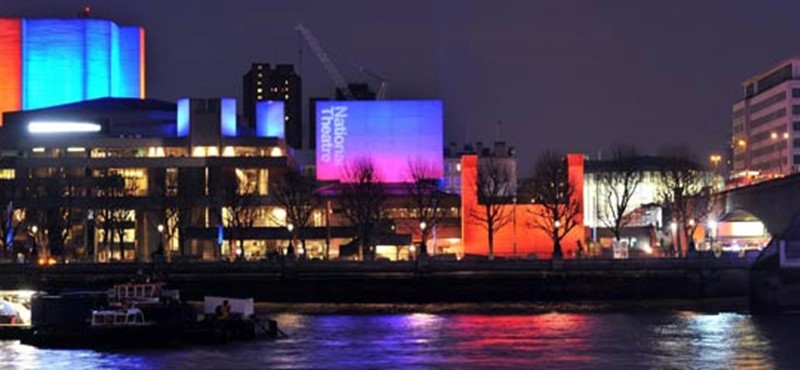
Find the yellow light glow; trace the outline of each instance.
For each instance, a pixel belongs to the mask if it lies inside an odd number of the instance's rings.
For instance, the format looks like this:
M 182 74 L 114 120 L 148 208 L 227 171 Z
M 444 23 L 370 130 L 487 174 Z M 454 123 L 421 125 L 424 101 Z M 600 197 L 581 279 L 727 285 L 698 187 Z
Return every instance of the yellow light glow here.
M 165 151 L 163 147 L 149 147 L 148 150 L 148 157 L 165 157 Z
M 223 150 L 223 157 L 233 157 L 235 156 L 235 152 L 233 147 L 231 146 L 225 146 Z
M 270 151 L 270 156 L 273 157 L 279 157 L 283 156 L 283 152 L 281 148 L 279 147 L 273 147 Z

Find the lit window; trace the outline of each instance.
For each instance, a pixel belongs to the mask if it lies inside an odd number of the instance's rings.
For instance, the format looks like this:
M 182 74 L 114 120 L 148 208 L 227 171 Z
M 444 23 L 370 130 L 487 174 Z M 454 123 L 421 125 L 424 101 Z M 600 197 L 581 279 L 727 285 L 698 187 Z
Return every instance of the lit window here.
M 289 81 L 288 83 L 288 80 L 286 80 L 284 81 L 285 85 L 288 85 Z
M 287 116 L 284 117 L 286 122 L 287 121 L 289 120 L 289 117 Z
M 225 146 L 223 150 L 223 157 L 231 157 L 235 156 L 235 152 L 233 147 L 231 146 Z
M 0 169 L 0 179 L 7 180 L 11 180 L 15 179 L 15 170 L 13 169 Z
M 259 79 L 263 77 L 263 74 L 262 73 L 258 73 L 258 77 Z
M 263 99 L 263 95 L 258 95 L 257 98 L 258 100 L 262 100 Z
M 289 95 L 288 94 L 284 96 L 285 100 L 288 100 L 289 99 Z
M 262 83 L 259 79 L 259 81 L 257 81 L 257 85 L 260 86 L 262 85 Z
M 32 152 L 37 153 L 41 153 L 45 152 L 45 148 L 43 147 L 36 147 L 32 149 Z
M 257 91 L 259 94 L 263 92 L 263 89 L 259 87 L 258 89 L 257 87 Z
M 283 152 L 281 148 L 279 147 L 273 147 L 270 151 L 270 156 L 273 157 L 279 157 L 283 156 Z
M 66 151 L 72 153 L 85 152 L 86 149 L 83 147 L 68 147 Z

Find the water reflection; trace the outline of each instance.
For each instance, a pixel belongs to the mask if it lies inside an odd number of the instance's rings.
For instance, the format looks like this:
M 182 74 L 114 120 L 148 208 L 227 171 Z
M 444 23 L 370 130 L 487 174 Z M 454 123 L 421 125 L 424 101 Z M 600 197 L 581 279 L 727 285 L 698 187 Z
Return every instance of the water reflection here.
M 41 350 L 11 342 L 0 342 L 0 364 L 3 369 L 61 369 L 94 368 L 134 369 L 164 368 L 169 369 L 243 369 L 264 368 L 287 369 L 314 368 L 549 368 L 688 368 L 719 369 L 794 368 L 800 359 L 800 352 L 793 347 L 795 334 L 800 328 L 800 317 L 757 318 L 739 314 L 705 314 L 678 312 L 674 313 L 592 314 L 491 315 L 441 315 L 419 314 L 377 315 L 280 315 L 275 317 L 290 337 L 286 339 L 217 347 L 198 347 L 179 350 L 110 352 Z

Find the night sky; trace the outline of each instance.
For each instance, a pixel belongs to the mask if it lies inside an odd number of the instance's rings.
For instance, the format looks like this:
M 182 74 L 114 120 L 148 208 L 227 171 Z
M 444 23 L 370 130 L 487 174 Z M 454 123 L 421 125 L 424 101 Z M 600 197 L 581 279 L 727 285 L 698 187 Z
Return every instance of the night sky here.
M 529 166 L 540 151 L 548 148 L 592 154 L 615 143 L 635 142 L 642 152 L 655 153 L 665 145 L 686 143 L 700 158 L 723 151 L 729 136 L 731 104 L 741 97 L 740 82 L 790 56 L 800 55 L 800 1 L 689 0 L 675 1 L 559 1 L 311 0 L 272 1 L 262 0 L 139 0 L 133 1 L 1 0 L 0 15 L 22 17 L 73 17 L 85 3 L 92 6 L 94 17 L 114 19 L 118 24 L 143 25 L 147 30 L 147 91 L 150 98 L 173 100 L 183 97 L 241 96 L 241 76 L 253 61 L 298 64 L 300 47 L 304 48 L 301 72 L 306 96 L 330 96 L 333 86 L 320 64 L 292 28 L 300 21 L 314 31 L 347 80 L 375 82 L 355 68 L 360 64 L 387 77 L 390 99 L 441 98 L 446 104 L 445 140 L 492 142 L 498 135 L 517 148 L 523 168 Z

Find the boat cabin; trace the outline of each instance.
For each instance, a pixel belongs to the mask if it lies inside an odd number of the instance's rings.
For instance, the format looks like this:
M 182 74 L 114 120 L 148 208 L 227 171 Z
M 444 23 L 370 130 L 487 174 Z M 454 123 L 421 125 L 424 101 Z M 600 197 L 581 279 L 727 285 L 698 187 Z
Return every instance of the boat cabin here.
M 143 325 L 145 324 L 143 314 L 141 310 L 137 308 L 128 308 L 130 309 L 112 310 L 100 310 L 92 311 L 91 326 L 130 326 Z

